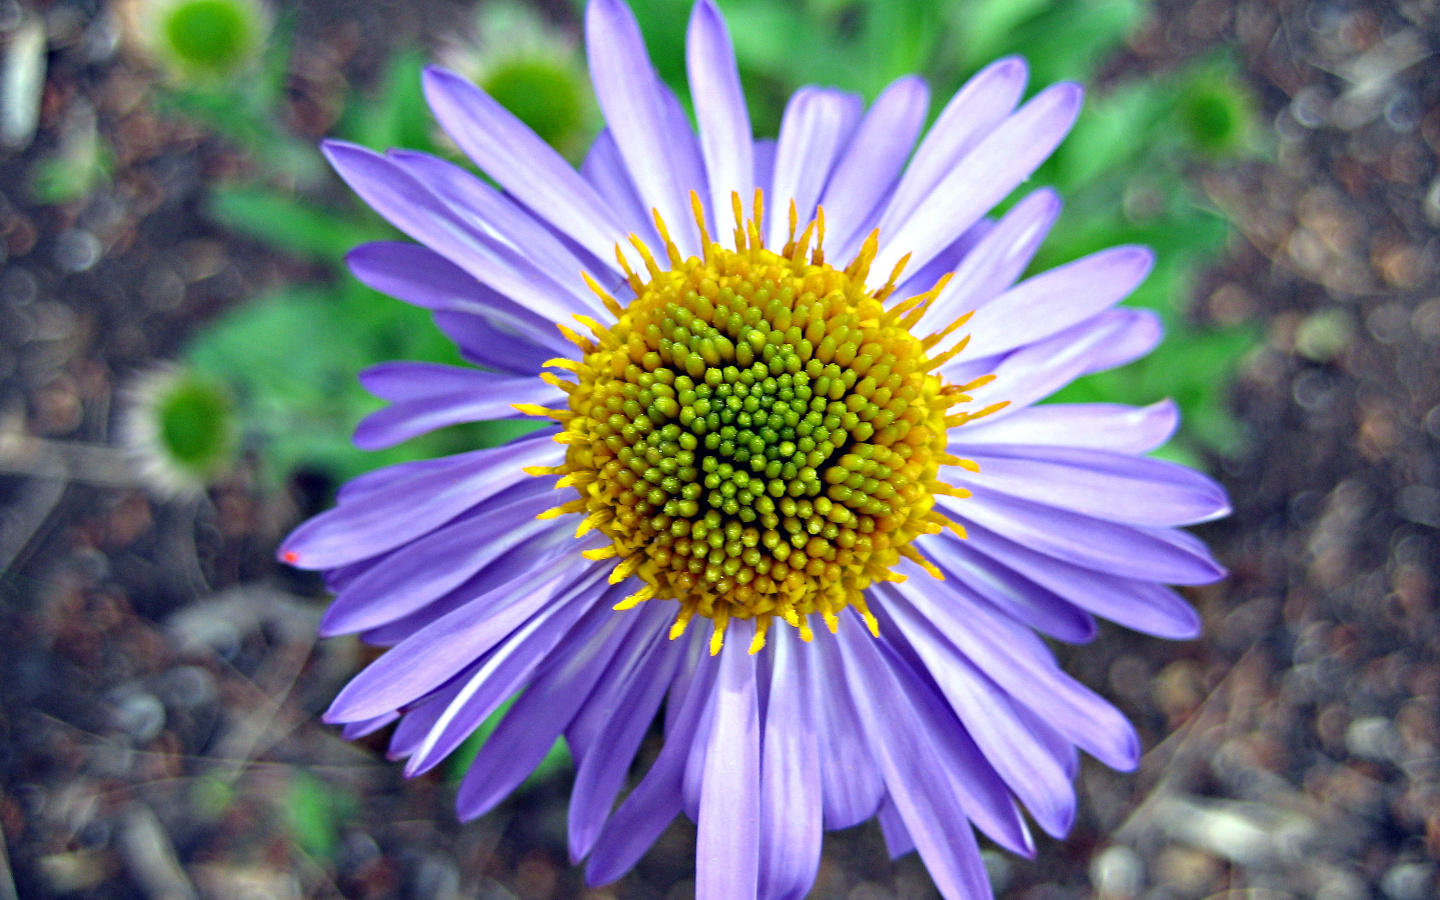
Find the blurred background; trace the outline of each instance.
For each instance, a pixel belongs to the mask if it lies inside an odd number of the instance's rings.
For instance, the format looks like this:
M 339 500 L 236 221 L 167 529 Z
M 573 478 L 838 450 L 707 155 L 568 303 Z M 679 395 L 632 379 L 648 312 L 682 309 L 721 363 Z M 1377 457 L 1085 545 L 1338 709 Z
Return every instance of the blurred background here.
M 357 370 L 393 358 L 459 362 L 440 321 L 358 285 L 342 268 L 347 248 L 395 234 L 335 180 L 315 149 L 322 136 L 457 156 L 424 109 L 417 73 L 430 60 L 465 73 L 576 162 L 600 126 L 581 55 L 580 0 L 0 0 L 0 899 L 627 898 L 682 900 L 693 895 L 693 826 L 679 821 L 622 882 L 588 892 L 564 856 L 569 760 L 561 746 L 518 794 L 477 823 L 455 823 L 452 790 L 474 747 L 413 782 L 384 759 L 385 733 L 348 745 L 316 716 L 371 653 L 349 639 L 313 639 L 326 598 L 317 580 L 273 563 L 274 544 L 351 476 L 380 465 L 502 442 L 523 426 L 503 422 L 451 428 L 379 454 L 354 451 L 348 432 L 377 402 L 357 386 Z M 1435 606 L 1440 524 L 1440 4 L 1433 0 L 724 0 L 757 135 L 774 135 L 789 92 L 816 81 L 874 96 L 895 76 L 920 71 L 932 84 L 934 114 L 963 79 L 1002 54 L 1028 58 L 1033 89 L 1063 78 L 1086 83 L 1088 102 L 1074 133 L 1031 183 L 1057 186 L 1067 207 L 1034 267 L 1045 268 L 1119 242 L 1144 242 L 1157 250 L 1157 270 L 1129 302 L 1159 311 L 1167 340 L 1143 362 L 1077 382 L 1056 399 L 1143 403 L 1174 397 L 1186 422 L 1164 454 L 1210 471 L 1232 492 L 1235 516 L 1202 529 L 1233 577 L 1189 593 L 1207 622 L 1203 639 L 1173 644 L 1105 627 L 1090 646 L 1058 648 L 1070 671 L 1117 703 L 1138 726 L 1148 754 L 1133 776 L 1082 765 L 1080 817 L 1069 841 L 1041 841 L 1035 861 L 985 851 L 997 895 L 1018 900 L 1423 900 L 1440 892 L 1440 613 Z M 916 857 L 890 864 L 875 826 L 830 834 L 814 898 L 919 900 L 938 896 Z M 632 0 L 660 74 L 684 96 L 683 38 L 689 0 Z

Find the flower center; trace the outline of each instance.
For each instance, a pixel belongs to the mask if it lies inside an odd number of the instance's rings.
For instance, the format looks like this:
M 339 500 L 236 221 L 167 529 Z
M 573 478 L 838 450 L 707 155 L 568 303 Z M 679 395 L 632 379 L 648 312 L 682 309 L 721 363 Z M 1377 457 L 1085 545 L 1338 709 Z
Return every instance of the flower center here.
M 903 579 L 891 570 L 903 556 L 940 575 L 911 545 L 917 536 L 955 526 L 933 507 L 935 494 L 969 495 L 938 480 L 940 465 L 975 466 L 946 453 L 947 429 L 991 411 L 950 412 L 990 376 L 965 385 L 948 385 L 934 371 L 963 348 L 965 341 L 930 356 L 969 316 L 922 340 L 909 332 L 945 284 L 886 309 L 904 260 L 879 290 L 865 286 L 878 239 L 874 232 L 843 271 L 824 262 L 824 211 L 797 237 L 792 203 L 789 240 L 779 253 L 764 246 L 760 236 L 761 199 L 757 191 L 754 217 L 746 220 L 736 195 L 734 251 L 710 240 L 698 200 L 692 195 L 705 258 L 683 259 L 657 214 L 670 268 L 662 268 L 639 238 L 630 238 L 646 264 L 648 279 L 624 266 L 636 298 L 623 306 L 591 282 L 617 320 L 611 327 L 581 316 L 591 338 L 560 327 L 582 349 L 582 360 L 554 360 L 549 365 L 573 372 L 576 382 L 548 378 L 570 394 L 569 410 L 537 410 L 566 426 L 557 439 L 568 447 L 559 482 L 581 495 L 551 513 L 585 512 L 579 535 L 597 529 L 612 542 L 587 556 L 618 559 L 612 582 L 636 574 L 645 586 L 615 607 L 622 610 L 652 599 L 674 599 L 682 606 L 672 637 L 697 613 L 717 622 L 712 651 L 718 650 L 729 618 L 755 618 L 757 651 L 774 616 L 811 635 L 805 617 L 818 611 L 833 631 L 839 611 L 851 605 L 877 630 L 862 593 L 873 582 Z

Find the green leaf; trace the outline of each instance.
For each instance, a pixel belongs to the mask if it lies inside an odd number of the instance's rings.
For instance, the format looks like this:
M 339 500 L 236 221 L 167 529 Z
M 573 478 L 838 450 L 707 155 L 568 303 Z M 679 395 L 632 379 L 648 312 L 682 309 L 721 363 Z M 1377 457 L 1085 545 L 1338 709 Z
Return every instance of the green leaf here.
M 1013 30 L 997 47 L 997 54 L 1020 53 L 1030 61 L 1032 84 L 1042 85 L 1065 80 L 1087 80 L 1103 59 L 1139 21 L 1144 10 L 1140 0 L 1067 0 L 1049 7 Z
M 866 97 L 873 98 L 893 79 L 922 70 L 933 52 L 938 37 L 939 13 L 932 0 L 888 0 L 882 3 L 871 3 L 865 8 L 860 49 L 864 75 L 858 87 Z
M 1057 152 L 1056 163 L 1060 179 L 1069 191 L 1082 186 L 1104 173 L 1115 170 L 1144 154 L 1150 145 L 1148 138 L 1165 99 L 1157 86 L 1147 83 L 1129 85 L 1101 96 L 1089 98 L 1075 127 Z
M 298 257 L 336 264 L 341 263 L 349 250 L 364 242 L 397 237 L 397 233 L 368 213 L 348 219 L 312 205 L 291 194 L 254 185 L 239 187 L 220 187 L 213 190 L 208 202 L 208 212 L 219 222 L 239 232 L 261 240 L 282 251 Z
M 433 136 L 436 125 L 423 94 L 421 76 L 428 59 L 427 54 L 419 48 L 400 49 L 389 61 L 376 96 L 365 98 L 357 96 L 347 108 L 338 132 L 348 139 L 379 152 L 398 147 L 432 152 L 436 150 Z
M 289 777 L 288 788 L 283 803 L 286 827 L 291 837 L 304 852 L 316 860 L 329 860 L 336 850 L 338 830 L 342 823 L 354 817 L 356 808 L 355 797 L 332 783 L 323 782 L 303 768 L 291 766 L 288 770 Z
M 1008 38 L 1015 27 L 1054 4 L 1057 0 L 970 0 L 952 4 L 952 22 L 959 33 L 965 49 L 964 58 L 967 67 L 977 69 L 1004 54 L 1000 48 L 1013 44 Z

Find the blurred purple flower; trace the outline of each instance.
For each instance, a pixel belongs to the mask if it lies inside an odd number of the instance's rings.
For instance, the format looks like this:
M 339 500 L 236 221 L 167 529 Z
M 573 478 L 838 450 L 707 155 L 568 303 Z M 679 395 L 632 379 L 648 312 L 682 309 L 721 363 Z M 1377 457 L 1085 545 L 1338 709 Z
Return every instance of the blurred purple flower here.
M 1032 174 L 1073 125 L 1082 93 L 1074 84 L 1051 86 L 1017 109 L 1027 76 L 1023 61 L 1005 58 L 979 73 L 951 100 L 917 148 L 929 96 L 918 78 L 899 79 L 870 106 L 839 90 L 805 87 L 789 101 L 778 141 L 753 140 L 725 23 L 710 0 L 698 2 L 689 25 L 688 64 L 699 134 L 650 66 L 635 19 L 620 0 L 590 0 L 586 24 L 591 73 L 608 124 L 578 172 L 476 87 L 445 70 L 426 73 L 425 92 L 444 129 L 501 190 L 433 156 L 328 143 L 330 161 L 361 197 L 419 244 L 375 243 L 354 250 L 351 269 L 368 286 L 428 309 L 477 369 L 398 361 L 365 371 L 362 383 L 392 404 L 359 425 L 357 444 L 378 449 L 448 424 L 528 414 L 559 423 L 502 447 L 389 467 L 349 482 L 334 508 L 298 528 L 281 549 L 282 560 L 324 572 L 337 597 L 322 627 L 392 648 L 341 692 L 326 716 L 354 738 L 398 719 L 390 749 L 412 775 L 438 764 L 509 697 L 520 695 L 461 783 L 459 814 L 476 818 L 510 793 L 563 734 L 576 760 L 568 839 L 593 884 L 618 879 L 681 811 L 698 822 L 697 895 L 705 900 L 804 897 L 818 870 L 822 832 L 878 817 L 893 854 L 918 850 L 946 898 L 990 896 L 972 825 L 1017 854 L 1035 852 L 1021 805 L 1045 833 L 1063 836 L 1074 820 L 1077 747 L 1116 769 L 1132 769 L 1141 751 L 1134 731 L 1114 708 L 1063 673 L 1041 637 L 1085 642 L 1099 616 L 1163 638 L 1194 638 L 1199 617 L 1167 584 L 1206 584 L 1224 574 L 1199 541 L 1175 528 L 1226 514 L 1224 492 L 1194 471 L 1145 457 L 1174 431 L 1174 406 L 1034 405 L 1076 377 L 1133 361 L 1154 347 L 1161 329 L 1152 313 L 1115 307 L 1149 272 L 1147 249 L 1117 247 L 1016 283 L 1060 210 L 1053 191 L 1035 190 L 994 222 L 984 214 Z M 617 807 L 633 758 L 663 705 L 664 742 L 659 756 Z

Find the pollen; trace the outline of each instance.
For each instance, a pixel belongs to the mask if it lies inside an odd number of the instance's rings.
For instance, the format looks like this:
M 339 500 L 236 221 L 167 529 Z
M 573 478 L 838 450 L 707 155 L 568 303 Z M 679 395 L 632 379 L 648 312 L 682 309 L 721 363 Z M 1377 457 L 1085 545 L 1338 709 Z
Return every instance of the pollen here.
M 994 410 L 957 411 L 977 384 L 950 385 L 935 371 L 964 346 L 963 339 L 936 353 L 964 319 L 924 339 L 909 332 L 944 286 L 887 306 L 904 262 L 875 290 L 867 286 L 879 236 L 873 232 L 844 270 L 825 263 L 823 210 L 800 232 L 792 203 L 788 241 L 777 251 L 760 239 L 762 198 L 757 190 L 752 218 L 734 196 L 734 250 L 711 240 L 698 199 L 691 195 L 704 256 L 683 258 L 656 212 L 667 268 L 639 238 L 631 237 L 646 272 L 626 271 L 634 299 L 624 303 L 590 283 L 616 320 L 608 326 L 585 316 L 561 331 L 583 351 L 580 361 L 554 365 L 568 374 L 569 409 L 546 412 L 565 427 L 555 438 L 567 447 L 565 463 L 553 471 L 580 496 L 558 510 L 583 514 L 579 532 L 600 531 L 612 544 L 591 558 L 616 560 L 612 582 L 636 576 L 642 586 L 616 607 L 624 610 L 645 602 L 676 601 L 681 606 L 672 638 L 697 614 L 717 623 L 711 652 L 719 650 L 727 622 L 741 617 L 757 620 L 755 652 L 776 617 L 810 638 L 807 617 L 817 612 L 833 631 L 843 608 L 852 607 L 878 632 L 862 593 L 873 583 L 903 579 L 892 570 L 902 557 L 915 560 L 934 575 L 941 574 L 911 546 L 916 537 L 955 526 L 935 509 L 934 497 L 965 493 L 938 480 L 941 465 L 975 465 L 946 454 L 948 429 Z

